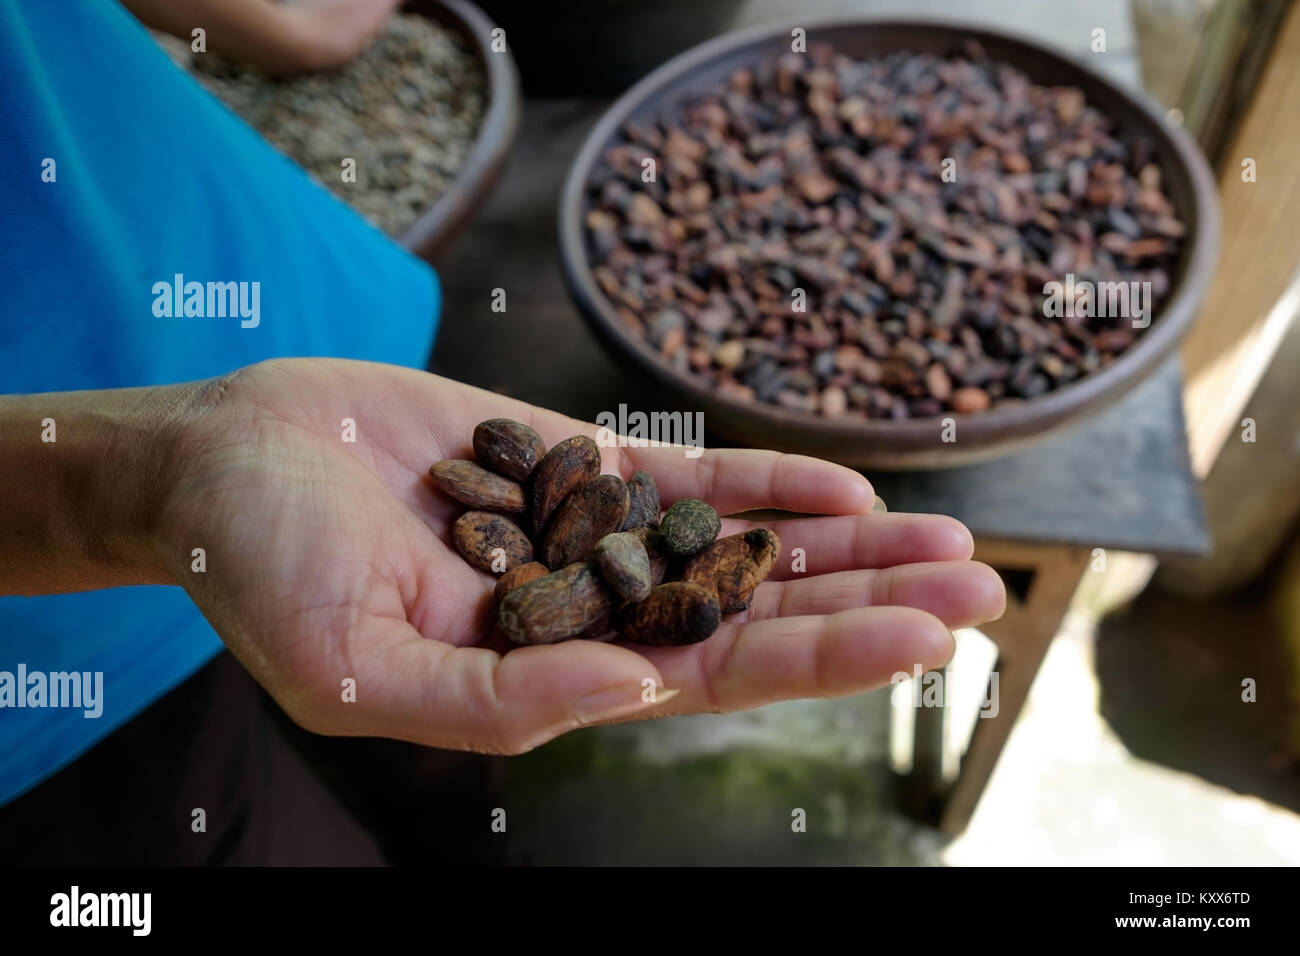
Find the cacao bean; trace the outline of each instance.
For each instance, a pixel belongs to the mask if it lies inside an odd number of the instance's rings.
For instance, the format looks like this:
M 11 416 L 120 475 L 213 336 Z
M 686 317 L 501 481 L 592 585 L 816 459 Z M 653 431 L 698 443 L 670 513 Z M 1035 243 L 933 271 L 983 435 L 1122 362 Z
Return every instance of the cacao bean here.
M 523 486 L 518 483 L 489 471 L 470 461 L 449 459 L 435 463 L 429 470 L 430 479 L 438 489 L 458 501 L 474 509 L 519 514 L 527 510 L 527 502 Z
M 653 586 L 650 559 L 640 536 L 633 532 L 619 532 L 604 536 L 597 542 L 591 556 L 606 583 L 625 601 L 638 602 L 644 600 L 649 594 Z
M 469 563 L 482 570 L 498 574 L 502 560 L 507 571 L 533 561 L 533 547 L 527 536 L 516 524 L 500 514 L 471 510 L 458 518 L 453 526 L 453 542 L 458 551 Z
M 1146 333 L 1120 316 L 1078 312 L 1046 289 L 1072 273 L 1095 288 L 1150 282 L 1153 324 L 1168 299 L 1188 230 L 1170 196 L 1150 138 L 1100 112 L 1077 87 L 1042 84 L 973 45 L 944 55 L 903 51 L 856 58 L 820 45 L 803 53 L 754 59 L 708 85 L 665 101 L 655 115 L 617 133 L 592 172 L 585 218 L 593 274 L 633 334 L 643 337 L 675 368 L 737 402 L 770 404 L 829 419 L 931 417 L 1029 399 L 1107 366 Z M 1034 363 L 1065 350 L 1085 355 L 1065 376 L 1016 372 L 1022 358 Z M 861 349 L 872 363 L 837 370 L 836 351 L 847 346 Z M 662 158 L 660 179 L 642 183 L 638 163 L 647 153 Z M 855 376 L 872 391 L 853 390 Z M 956 177 L 940 175 L 951 160 Z
M 482 466 L 519 482 L 525 482 L 546 452 L 545 445 L 540 435 L 531 427 L 510 419 L 499 418 L 482 421 L 475 429 L 473 436 L 473 446 L 479 462 Z
M 671 646 L 693 644 L 704 640 L 716 630 L 721 620 L 720 610 L 716 595 L 709 589 L 690 582 L 669 582 L 655 587 L 646 599 L 639 603 L 626 605 L 617 615 L 618 629 L 623 637 L 636 643 L 658 646 Z
M 691 559 L 684 568 L 683 580 L 709 588 L 716 593 L 723 614 L 747 609 L 754 590 L 770 573 L 780 555 L 780 539 L 775 533 L 767 529 L 756 529 L 719 539 Z
M 658 529 L 646 525 L 628 532 L 636 535 L 645 549 L 648 557 L 651 575 L 651 583 L 656 586 L 665 580 L 670 562 L 670 557 L 664 544 L 662 534 Z
M 601 461 L 599 448 L 594 440 L 587 436 L 575 436 L 557 444 L 542 457 L 533 471 L 530 481 L 531 515 L 535 531 L 541 532 L 558 506 L 571 492 L 600 474 Z
M 513 567 L 499 578 L 494 589 L 494 599 L 499 603 L 504 596 L 516 588 L 537 579 L 545 576 L 550 573 L 547 567 L 539 562 L 535 561 Z
M 590 562 L 579 562 L 520 586 L 506 594 L 498 607 L 497 621 L 502 631 L 515 643 L 531 645 L 552 643 L 580 636 L 600 636 L 609 631 L 610 619 L 616 598 L 599 577 L 595 565 Z
M 659 529 L 662 534 L 665 548 L 672 557 L 684 558 L 696 554 L 715 540 L 721 529 L 721 520 L 717 512 L 705 502 L 689 498 L 676 501 L 664 515 Z
M 956 390 L 952 396 L 952 406 L 955 411 L 962 413 L 970 413 L 983 411 L 989 407 L 991 401 L 988 392 L 979 388 L 971 387 L 965 387 Z
M 628 492 L 622 480 L 617 475 L 600 475 L 581 486 L 567 497 L 554 512 L 544 532 L 541 550 L 542 562 L 551 567 L 562 567 L 588 558 L 596 544 L 602 537 L 618 530 L 627 516 L 629 505 Z
M 630 501 L 628 516 L 620 530 L 627 531 L 646 526 L 657 526 L 659 521 L 660 501 L 657 486 L 653 478 L 643 470 L 638 470 L 626 481 Z

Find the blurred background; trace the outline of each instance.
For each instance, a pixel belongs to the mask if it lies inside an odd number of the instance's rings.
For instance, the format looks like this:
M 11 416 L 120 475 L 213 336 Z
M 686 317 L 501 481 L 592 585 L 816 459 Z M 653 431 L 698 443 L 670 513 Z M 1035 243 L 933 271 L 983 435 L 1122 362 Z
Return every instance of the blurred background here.
M 1008 617 L 982 632 L 964 631 L 946 676 L 947 707 L 913 707 L 910 688 L 833 701 L 793 702 L 743 714 L 692 717 L 579 731 L 502 765 L 511 827 L 503 839 L 508 863 L 1146 864 L 1300 864 L 1300 329 L 1300 246 L 1292 239 L 1300 211 L 1300 13 L 1286 0 L 904 0 L 716 0 L 560 0 L 450 4 L 462 47 L 437 54 L 472 59 L 501 26 L 507 58 L 478 55 L 479 76 L 442 90 L 454 107 L 429 117 L 446 136 L 425 138 L 424 191 L 378 203 L 370 217 L 439 267 L 447 297 L 432 370 L 585 418 L 624 402 L 649 408 L 690 407 L 636 379 L 595 341 L 558 270 L 556 198 L 586 134 L 621 91 L 673 55 L 727 31 L 793 17 L 833 14 L 953 19 L 1009 31 L 1085 63 L 1125 89 L 1143 92 L 1196 140 L 1218 179 L 1219 254 L 1195 323 L 1174 354 L 1121 403 L 1025 450 L 985 463 L 931 472 L 867 471 L 891 509 L 953 513 L 976 531 L 978 556 L 1002 572 L 1012 596 Z M 334 169 L 342 144 L 319 140 L 331 123 L 324 115 L 284 149 L 316 147 Z M 260 125 L 270 138 L 332 90 L 324 84 Z M 981 719 L 976 710 L 996 685 L 1001 713 Z M 499 287 L 512 297 L 505 315 L 491 307 Z M 807 833 L 790 831 L 795 809 L 807 811 Z M 437 18 L 441 4 L 410 5 Z M 395 166 L 395 183 L 415 175 Z
M 982 790 L 951 814 L 954 784 L 997 649 L 985 635 L 965 631 L 950 673 L 947 714 L 891 705 L 890 689 L 861 698 L 775 705 L 750 713 L 610 727 L 570 735 L 508 764 L 508 786 L 525 820 L 509 839 L 515 862 L 800 862 L 910 864 L 1300 864 L 1300 451 L 1300 325 L 1295 320 L 1299 252 L 1286 223 L 1300 212 L 1300 19 L 1290 4 L 1194 0 L 810 2 L 622 3 L 594 1 L 547 6 L 487 3 L 486 10 L 523 41 L 513 46 L 531 111 L 541 111 L 556 166 L 564 167 L 592 115 L 585 104 L 617 93 L 673 53 L 730 29 L 803 14 L 854 13 L 963 19 L 1022 34 L 1081 59 L 1128 88 L 1145 90 L 1196 138 L 1219 177 L 1223 230 L 1219 262 L 1198 321 L 1182 345 L 1172 418 L 1159 428 L 1186 428 L 1186 465 L 1204 503 L 1201 555 L 1093 549 L 1085 535 L 1054 541 L 1051 516 L 1032 529 L 980 510 L 982 555 L 1008 578 L 1015 627 L 1053 634 L 1026 700 Z M 618 371 L 593 353 L 578 386 L 515 378 L 503 368 L 483 371 L 477 383 L 588 413 L 618 391 Z M 1101 432 L 1079 438 L 1057 455 L 1138 486 L 1152 499 L 1176 495 L 1179 483 L 1156 470 L 1128 475 Z M 435 354 L 435 368 L 453 376 L 472 364 L 472 339 L 484 327 L 453 310 Z M 936 489 L 928 507 L 972 519 L 974 507 L 954 482 Z M 519 223 L 514 180 L 509 173 L 483 216 Z M 934 478 L 869 473 L 893 509 L 898 496 Z M 445 268 L 451 284 L 487 251 L 471 236 Z M 519 176 L 541 174 L 552 153 L 532 149 L 514 160 Z M 482 315 L 486 281 L 449 300 Z M 1020 487 L 1029 499 L 1053 500 L 1071 478 L 1059 473 L 1058 488 Z M 1136 460 L 1156 459 L 1160 448 L 1139 441 L 1119 449 Z M 561 55 L 566 43 L 596 35 L 583 57 Z M 808 833 L 790 833 L 792 808 L 808 811 Z M 1014 472 L 973 474 L 961 482 L 1015 480 Z M 553 227 L 550 203 L 535 211 L 539 234 Z M 1245 156 L 1261 170 L 1256 184 L 1241 182 Z M 508 237 L 485 224 L 480 234 L 498 250 Z M 1112 426 L 1127 434 L 1138 427 L 1130 409 Z M 580 354 L 594 347 L 576 330 L 569 345 Z M 1256 422 L 1258 441 L 1242 441 L 1246 418 Z M 1105 29 L 1105 53 L 1091 49 L 1096 28 Z M 1175 537 L 1166 517 L 1152 539 Z M 919 742 L 924 774 L 907 758 Z M 1247 679 L 1256 683 L 1253 703 L 1242 700 Z M 1120 509 L 1102 494 L 1089 507 Z

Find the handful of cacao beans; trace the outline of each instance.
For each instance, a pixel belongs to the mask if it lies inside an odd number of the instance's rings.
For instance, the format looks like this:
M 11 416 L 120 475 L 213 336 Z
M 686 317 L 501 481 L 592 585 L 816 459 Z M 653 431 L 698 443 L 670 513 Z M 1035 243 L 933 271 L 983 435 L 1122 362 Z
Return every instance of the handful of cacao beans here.
M 723 615 L 747 609 L 754 590 L 770 573 L 781 550 L 778 536 L 766 528 L 720 538 L 721 518 L 711 506 L 694 498 L 676 501 L 661 518 L 659 493 L 653 477 L 639 470 L 625 482 L 616 475 L 602 474 L 599 447 L 589 436 L 573 436 L 547 450 L 541 436 L 527 425 L 508 419 L 490 419 L 477 425 L 472 439 L 477 462 L 447 459 L 430 466 L 429 476 L 436 489 L 471 508 L 453 524 L 453 544 L 466 561 L 479 569 L 500 575 L 494 592 L 499 627 L 508 638 L 518 644 L 546 644 L 574 638 L 607 639 L 617 635 L 637 643 L 661 646 L 690 644 L 704 640 L 716 630 Z

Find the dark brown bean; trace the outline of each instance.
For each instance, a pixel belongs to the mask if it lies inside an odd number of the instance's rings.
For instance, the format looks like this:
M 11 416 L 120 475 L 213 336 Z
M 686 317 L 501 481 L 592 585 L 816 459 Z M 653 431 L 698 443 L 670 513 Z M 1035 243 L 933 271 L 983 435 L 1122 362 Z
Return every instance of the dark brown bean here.
M 688 582 L 670 582 L 655 587 L 643 602 L 626 605 L 617 615 L 618 630 L 625 639 L 637 643 L 658 646 L 686 645 L 703 641 L 717 629 L 721 619 L 720 609 L 715 594 L 707 588 Z
M 1024 74 L 972 47 L 945 56 L 902 52 L 856 60 L 826 47 L 745 64 L 716 84 L 667 103 L 657 120 L 642 121 L 610 145 L 589 186 L 588 245 L 597 282 L 634 334 L 644 336 L 666 361 L 734 401 L 766 403 L 825 417 L 909 418 L 982 410 L 1004 401 L 1030 398 L 1104 367 L 1138 339 L 1143 330 L 1114 327 L 1114 316 L 1066 316 L 1048 305 L 1048 285 L 1072 273 L 1096 284 L 1150 281 L 1154 312 L 1167 300 L 1187 230 L 1165 189 L 1151 144 L 1095 110 L 1078 88 L 1036 85 Z M 641 182 L 638 161 L 657 142 L 664 172 L 656 183 Z M 1042 358 L 1078 349 L 1068 377 L 1042 369 Z M 942 160 L 955 159 L 954 178 L 944 175 Z
M 626 484 L 629 496 L 629 512 L 621 530 L 625 531 L 646 526 L 658 526 L 660 511 L 660 501 L 657 486 L 653 478 L 646 471 L 638 470 L 629 479 Z
M 600 475 L 581 486 L 567 497 L 554 512 L 544 531 L 541 555 L 543 563 L 550 567 L 562 567 L 588 558 L 597 541 L 620 528 L 627 517 L 629 506 L 628 490 L 617 475 Z
M 536 530 L 541 532 L 556 508 L 571 492 L 600 474 L 601 461 L 599 448 L 594 440 L 587 436 L 575 436 L 559 443 L 549 450 L 538 463 L 530 479 L 531 516 Z
M 546 452 L 545 445 L 540 435 L 531 427 L 511 419 L 499 418 L 482 421 L 475 429 L 473 436 L 473 446 L 479 462 L 482 466 L 519 482 L 525 482 Z
M 665 580 L 670 562 L 670 557 L 664 543 L 662 534 L 658 529 L 647 526 L 643 526 L 628 532 L 636 535 L 643 545 L 647 553 L 649 561 L 652 585 L 661 584 Z
M 615 599 L 613 592 L 602 582 L 593 563 L 581 561 L 516 588 L 505 595 L 498 608 L 497 619 L 502 631 L 513 641 L 520 644 L 547 644 L 581 636 L 600 636 L 608 632 Z

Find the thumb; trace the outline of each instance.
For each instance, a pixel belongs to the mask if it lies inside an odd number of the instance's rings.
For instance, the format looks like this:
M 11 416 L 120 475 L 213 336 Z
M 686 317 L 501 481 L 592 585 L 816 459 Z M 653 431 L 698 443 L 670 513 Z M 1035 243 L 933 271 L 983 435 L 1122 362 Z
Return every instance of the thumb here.
M 383 640 L 366 640 L 370 651 L 358 660 L 355 703 L 341 702 L 333 692 L 320 698 L 304 726 L 321 733 L 351 736 L 383 736 L 441 748 L 505 754 L 523 753 L 565 732 L 586 725 L 651 713 L 667 699 L 661 672 L 641 655 L 622 647 L 591 641 L 574 641 L 553 645 L 516 648 L 504 656 L 486 648 L 457 647 L 424 638 L 406 622 L 393 622 Z

